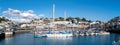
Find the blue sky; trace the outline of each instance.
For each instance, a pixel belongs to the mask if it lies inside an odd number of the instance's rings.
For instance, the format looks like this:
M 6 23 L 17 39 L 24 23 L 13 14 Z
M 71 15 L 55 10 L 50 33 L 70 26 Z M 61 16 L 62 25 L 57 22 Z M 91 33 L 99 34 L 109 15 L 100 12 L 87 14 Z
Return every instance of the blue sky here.
M 54 3 L 56 8 L 55 11 L 56 11 L 55 13 L 55 17 L 64 17 L 64 11 L 66 11 L 67 15 L 67 17 L 78 17 L 82 18 L 85 17 L 86 19 L 95 20 L 93 21 L 98 20 L 105 21 L 105 22 L 109 20 L 114 17 L 119 16 L 120 16 L 120 1 L 118 0 L 0 0 L 0 10 L 1 8 L 0 13 L 1 16 L 2 14 L 2 12 L 8 10 L 8 8 L 16 9 L 19 10 L 24 11 L 29 10 L 33 10 L 36 15 L 43 14 L 45 18 L 46 17 L 52 17 L 52 4 Z

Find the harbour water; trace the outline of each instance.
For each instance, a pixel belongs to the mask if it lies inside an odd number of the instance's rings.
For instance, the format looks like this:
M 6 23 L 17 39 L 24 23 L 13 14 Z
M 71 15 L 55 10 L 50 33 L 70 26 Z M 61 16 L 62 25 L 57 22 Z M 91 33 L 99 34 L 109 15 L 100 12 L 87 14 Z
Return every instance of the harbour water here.
M 22 34 L 14 35 L 13 37 L 2 39 L 0 39 L 0 45 L 112 45 L 112 42 L 115 41 L 119 41 L 120 39 L 120 35 L 118 34 L 113 34 L 113 33 L 109 35 L 105 35 L 91 36 L 84 36 L 74 37 L 60 38 L 46 38 L 48 37 L 44 38 L 46 37 L 42 38 L 34 38 L 34 35 L 31 33 L 24 33 Z

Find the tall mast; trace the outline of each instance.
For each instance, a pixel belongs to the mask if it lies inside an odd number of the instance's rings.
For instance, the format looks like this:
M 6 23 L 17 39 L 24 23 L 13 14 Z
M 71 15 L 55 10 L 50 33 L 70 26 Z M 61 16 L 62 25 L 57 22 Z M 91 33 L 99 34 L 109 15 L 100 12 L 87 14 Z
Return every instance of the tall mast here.
M 66 11 L 64 11 L 64 19 L 66 22 Z
M 64 17 L 65 29 L 66 31 L 66 11 L 64 11 Z
M 54 31 L 54 21 L 55 9 L 55 4 L 53 4 L 53 8 L 52 12 L 53 10 L 52 14 L 53 20 L 52 21 L 53 29 Z
M 54 23 L 54 19 L 55 11 L 55 4 L 53 4 L 53 14 L 52 12 L 53 17 L 53 21 Z

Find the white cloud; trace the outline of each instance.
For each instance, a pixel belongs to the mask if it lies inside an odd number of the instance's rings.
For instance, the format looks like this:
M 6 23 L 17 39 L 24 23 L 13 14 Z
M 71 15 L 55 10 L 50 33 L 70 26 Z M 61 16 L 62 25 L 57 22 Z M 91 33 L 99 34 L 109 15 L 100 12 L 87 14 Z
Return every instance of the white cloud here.
M 8 8 L 8 10 L 2 12 L 4 13 L 1 14 L 6 15 L 15 16 L 19 16 L 25 18 L 38 18 L 38 16 L 36 16 L 36 13 L 35 15 L 33 10 L 23 11 L 18 10 L 14 9 Z
M 24 23 L 29 22 L 31 21 L 29 19 L 19 18 L 11 18 L 13 19 L 9 19 L 12 20 L 14 22 Z
M 21 13 L 21 11 L 9 8 L 7 9 L 9 10 L 3 11 L 2 15 L 3 13 L 4 17 L 6 15 L 15 16 L 19 16 Z
M 37 15 L 40 17 L 44 17 L 44 14 L 39 14 L 41 15 Z
M 37 14 L 35 14 L 29 10 L 27 11 L 26 11 L 20 14 L 21 17 L 26 18 L 37 18 L 39 17 L 35 15 Z
M 28 20 L 26 19 L 38 19 L 40 17 L 36 15 L 33 10 L 22 11 L 15 9 L 8 8 L 8 10 L 2 12 L 3 16 L 4 16 L 8 17 L 6 16 L 13 17 L 18 17 L 16 18 L 11 19 L 12 21 L 19 22 L 24 22 Z M 43 15 L 45 14 L 40 14 Z M 19 17 L 21 18 L 18 18 Z M 9 19 L 10 19 L 10 18 L 9 17 Z
M 34 11 L 32 10 L 29 10 L 24 12 L 28 13 L 34 13 Z

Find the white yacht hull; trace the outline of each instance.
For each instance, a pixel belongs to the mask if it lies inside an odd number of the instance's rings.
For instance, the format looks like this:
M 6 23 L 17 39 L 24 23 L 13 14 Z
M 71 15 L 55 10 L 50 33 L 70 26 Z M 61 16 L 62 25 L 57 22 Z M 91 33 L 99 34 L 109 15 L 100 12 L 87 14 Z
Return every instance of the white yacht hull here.
M 99 35 L 109 35 L 111 33 L 107 32 L 103 32 L 99 33 Z
M 46 34 L 47 37 L 72 37 L 74 35 L 70 34 Z
M 46 34 L 42 34 L 42 32 L 34 32 L 34 37 L 46 37 Z

